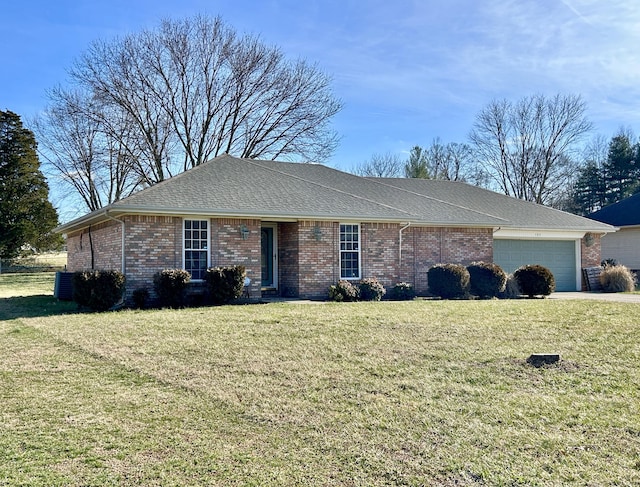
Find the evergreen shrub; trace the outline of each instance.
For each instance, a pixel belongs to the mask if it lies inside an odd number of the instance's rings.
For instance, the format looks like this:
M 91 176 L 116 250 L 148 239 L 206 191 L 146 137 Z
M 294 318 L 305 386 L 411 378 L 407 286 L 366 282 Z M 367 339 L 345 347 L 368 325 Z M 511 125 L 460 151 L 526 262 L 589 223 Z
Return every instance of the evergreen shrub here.
M 144 309 L 146 306 L 150 296 L 148 289 L 144 288 L 139 288 L 134 290 L 132 294 L 132 298 L 134 303 L 134 306 L 139 309 Z
M 555 291 L 555 279 L 550 270 L 543 266 L 539 265 L 526 265 L 517 269 L 514 273 L 514 277 L 518 284 L 521 293 L 529 297 L 532 297 L 537 295 L 546 296 Z
M 470 276 L 470 290 L 471 294 L 482 297 L 497 297 L 503 292 L 507 281 L 507 276 L 500 266 L 494 263 L 475 262 L 466 267 Z
M 342 302 L 348 302 L 357 301 L 359 297 L 359 287 L 353 285 L 350 281 L 344 280 L 340 280 L 337 284 L 329 287 L 329 299 L 333 301 Z
M 389 294 L 389 299 L 399 301 L 408 300 L 413 300 L 416 296 L 415 290 L 411 284 L 404 282 L 400 282 L 395 285 L 390 289 Z
M 73 300 L 80 306 L 86 307 L 96 311 L 105 311 L 113 307 L 122 300 L 125 289 L 125 277 L 121 272 L 113 270 L 94 270 L 90 271 L 81 271 L 75 272 L 72 279 L 73 283 Z
M 430 268 L 427 272 L 429 292 L 434 295 L 446 299 L 463 297 L 467 295 L 470 287 L 470 277 L 469 272 L 465 266 L 457 264 L 437 264 Z
M 520 298 L 521 294 L 522 294 L 519 287 L 518 283 L 513 274 L 509 274 L 506 279 L 506 283 L 503 291 L 499 295 L 500 298 L 505 299 L 516 299 Z
M 246 273 L 245 266 L 239 265 L 234 266 L 208 268 L 205 275 L 205 281 L 207 285 L 209 296 L 215 304 L 224 304 L 232 301 L 238 298 L 242 295 Z
M 359 290 L 359 299 L 363 301 L 380 301 L 386 292 L 384 286 L 375 278 L 364 278 L 360 280 L 358 284 Z
M 185 305 L 187 289 L 191 278 L 190 274 L 186 270 L 180 269 L 165 269 L 155 274 L 153 279 L 154 283 L 154 289 L 157 295 L 161 307 L 165 306 L 175 308 L 183 307 Z

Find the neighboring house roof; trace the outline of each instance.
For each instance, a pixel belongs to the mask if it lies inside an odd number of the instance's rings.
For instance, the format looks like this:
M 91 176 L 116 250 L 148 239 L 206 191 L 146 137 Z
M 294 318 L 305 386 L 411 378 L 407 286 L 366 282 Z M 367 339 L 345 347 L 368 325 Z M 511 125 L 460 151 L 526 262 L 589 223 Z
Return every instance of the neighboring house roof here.
M 589 218 L 618 227 L 640 225 L 640 192 L 619 202 L 608 206 L 588 215 Z
M 409 179 L 363 178 L 322 165 L 241 159 L 226 155 L 222 155 L 181 174 L 138 192 L 129 197 L 61 226 L 56 230 L 67 233 L 103 221 L 111 216 L 130 214 L 202 215 L 287 220 L 308 219 L 371 221 L 409 223 L 420 225 L 488 227 L 571 230 L 608 232 L 614 229 L 601 223 L 457 182 Z

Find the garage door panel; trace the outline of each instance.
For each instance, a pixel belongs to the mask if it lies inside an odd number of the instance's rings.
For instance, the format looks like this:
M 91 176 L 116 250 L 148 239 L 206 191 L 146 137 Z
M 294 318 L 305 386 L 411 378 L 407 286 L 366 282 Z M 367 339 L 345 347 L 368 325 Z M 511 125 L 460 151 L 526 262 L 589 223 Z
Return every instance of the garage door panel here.
M 556 279 L 556 290 L 561 291 L 576 291 L 575 244 L 573 240 L 536 240 L 496 239 L 494 243 L 494 262 L 501 266 L 506 273 L 512 273 L 519 267 L 523 265 L 534 264 L 542 265 L 550 269 Z

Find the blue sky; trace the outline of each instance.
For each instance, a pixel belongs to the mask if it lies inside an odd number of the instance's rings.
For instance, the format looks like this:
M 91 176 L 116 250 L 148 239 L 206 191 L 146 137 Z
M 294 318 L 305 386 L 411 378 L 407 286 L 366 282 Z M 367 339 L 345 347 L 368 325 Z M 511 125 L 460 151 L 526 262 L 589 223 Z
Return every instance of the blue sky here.
M 105 39 L 155 26 L 162 17 L 180 18 L 200 13 L 219 15 L 238 31 L 259 34 L 264 42 L 280 46 L 289 57 L 311 60 L 333 76 L 335 93 L 344 102 L 344 109 L 335 117 L 334 126 L 342 138 L 340 147 L 328 164 L 346 170 L 378 153 L 406 154 L 413 145 L 428 145 L 437 136 L 444 142 L 464 142 L 480 109 L 494 98 L 518 99 L 533 94 L 580 94 L 588 104 L 588 116 L 595 126 L 594 133 L 610 138 L 621 126 L 640 131 L 640 8 L 635 0 L 303 0 L 287 1 L 207 0 L 111 0 L 107 1 L 41 0 L 6 1 L 0 16 L 0 42 L 2 57 L 0 75 L 0 108 L 15 111 L 26 121 L 46 105 L 46 90 L 66 80 L 66 70 L 94 39 Z

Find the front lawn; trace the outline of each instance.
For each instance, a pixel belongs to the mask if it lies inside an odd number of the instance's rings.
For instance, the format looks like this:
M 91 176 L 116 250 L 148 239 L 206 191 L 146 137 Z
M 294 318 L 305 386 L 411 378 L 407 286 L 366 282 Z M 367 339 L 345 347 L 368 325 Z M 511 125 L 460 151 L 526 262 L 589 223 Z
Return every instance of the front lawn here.
M 510 301 L 429 301 L 368 303 L 278 304 L 88 314 L 24 313 L 32 317 L 16 317 L 26 302 L 0 297 L 0 383 L 0 485 L 353 485 L 640 485 L 640 307 L 634 304 L 587 301 L 524 300 Z M 561 364 L 535 369 L 524 361 L 533 352 L 561 352 Z M 51 310 L 53 297 L 40 296 Z

